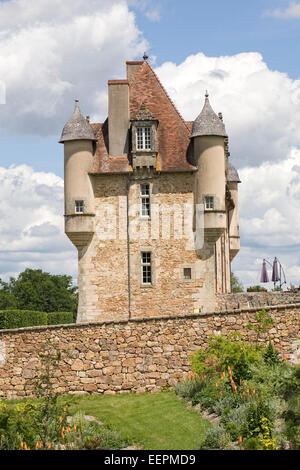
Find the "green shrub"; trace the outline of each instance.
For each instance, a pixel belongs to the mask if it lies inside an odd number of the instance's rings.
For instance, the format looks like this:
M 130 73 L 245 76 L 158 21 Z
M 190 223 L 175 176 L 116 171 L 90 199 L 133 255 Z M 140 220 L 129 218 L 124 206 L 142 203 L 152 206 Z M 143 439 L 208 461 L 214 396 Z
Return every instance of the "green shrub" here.
M 267 400 L 259 399 L 260 400 L 251 402 L 247 410 L 244 423 L 241 432 L 244 437 L 248 438 L 252 437 L 256 437 L 263 434 L 264 430 L 262 426 L 262 418 L 267 419 L 271 430 L 274 426 L 274 417 L 269 403 Z
M 30 400 L 24 402 L 9 406 L 0 401 L 0 450 L 10 450 L 19 449 L 21 441 L 26 442 L 31 449 L 38 439 L 38 433 L 34 425 L 35 417 L 38 411 L 38 404 Z
M 201 349 L 195 352 L 191 357 L 192 370 L 200 376 L 207 375 L 212 376 L 223 371 L 227 371 L 229 366 L 232 370 L 233 380 L 238 383 L 241 380 L 248 380 L 251 375 L 251 371 L 250 367 L 255 364 L 259 364 L 263 362 L 262 351 L 246 343 L 245 341 L 241 340 L 241 335 L 237 333 L 233 333 L 226 337 L 221 335 L 219 336 L 210 336 L 208 341 L 209 345 L 209 349 L 205 351 Z
M 0 311 L 0 329 L 10 329 L 26 327 L 32 326 L 47 325 L 47 314 L 44 312 L 33 311 L 25 310 L 9 309 Z
M 205 439 L 201 445 L 201 449 L 225 449 L 229 447 L 231 443 L 231 439 L 230 435 L 222 425 L 218 425 L 211 427 L 206 433 Z
M 247 414 L 249 409 L 250 404 L 247 403 L 233 409 L 228 408 L 223 411 L 221 419 L 221 422 L 224 426 L 226 430 L 230 433 L 232 440 L 237 440 L 240 435 L 242 435 L 243 426 L 247 418 Z
M 74 323 L 74 316 L 73 312 L 51 312 L 47 314 L 48 320 L 48 325 L 67 324 Z
M 285 422 L 285 428 L 287 437 L 290 443 L 290 447 L 294 450 L 300 450 L 300 366 L 292 368 L 290 376 L 282 380 L 279 390 L 280 395 L 287 401 L 287 408 L 283 415 Z
M 205 382 L 199 378 L 192 378 L 190 379 L 186 379 L 182 382 L 176 384 L 175 387 L 175 391 L 176 395 L 177 395 L 184 398 L 190 398 L 190 399 L 205 386 Z
M 216 388 L 209 384 L 208 385 L 204 387 L 201 391 L 197 392 L 192 398 L 192 402 L 193 406 L 199 404 L 200 404 L 201 408 L 206 409 L 211 409 L 214 404 L 216 401 Z
M 243 447 L 244 445 L 245 450 L 259 450 L 260 448 L 260 442 L 258 437 L 253 437 L 248 439 L 244 441 L 243 442 Z
M 228 409 L 235 408 L 238 406 L 238 401 L 237 403 L 236 397 L 231 394 L 230 395 L 221 397 L 212 404 L 211 408 L 213 412 L 220 416 L 221 416 L 224 410 Z
M 267 348 L 264 354 L 263 353 L 264 360 L 268 365 L 272 365 L 280 363 L 281 361 L 278 351 L 276 351 L 271 341 L 271 339 L 269 339 L 269 343 Z

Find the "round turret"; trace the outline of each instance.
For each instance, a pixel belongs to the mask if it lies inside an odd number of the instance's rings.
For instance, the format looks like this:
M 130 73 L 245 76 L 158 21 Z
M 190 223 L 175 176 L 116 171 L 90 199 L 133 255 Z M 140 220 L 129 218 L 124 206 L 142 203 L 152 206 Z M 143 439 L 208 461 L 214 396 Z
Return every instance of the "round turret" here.
M 63 128 L 61 138 L 59 142 L 64 144 L 64 182 L 65 204 L 65 231 L 68 236 L 74 245 L 80 250 L 90 242 L 94 232 L 94 197 L 91 179 L 89 173 L 93 167 L 93 159 L 94 147 L 96 139 L 92 128 L 89 123 L 83 116 L 79 108 L 78 100 L 75 100 L 75 109 L 72 116 Z
M 230 261 L 234 258 L 239 251 L 240 247 L 239 225 L 238 204 L 238 183 L 241 183 L 238 173 L 236 169 L 232 164 L 228 162 L 227 173 L 227 180 L 228 188 L 230 192 L 234 207 L 229 212 L 229 230 L 230 252 Z
M 224 232 L 226 228 L 226 211 L 225 200 L 226 178 L 225 170 L 226 161 L 224 141 L 227 135 L 223 121 L 213 110 L 209 102 L 207 91 L 205 97 L 205 102 L 202 111 L 193 123 L 192 133 L 194 156 L 197 163 L 198 169 L 196 176 L 196 185 L 195 189 L 196 203 L 204 205 L 204 240 L 209 244 L 214 244 Z

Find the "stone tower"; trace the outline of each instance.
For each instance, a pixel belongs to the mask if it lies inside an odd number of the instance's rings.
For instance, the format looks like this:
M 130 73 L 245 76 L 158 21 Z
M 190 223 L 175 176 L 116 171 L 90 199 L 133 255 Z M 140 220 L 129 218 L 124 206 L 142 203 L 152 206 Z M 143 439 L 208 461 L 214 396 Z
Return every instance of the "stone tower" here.
M 64 144 L 65 162 L 65 232 L 78 250 L 79 307 L 77 321 L 81 322 L 205 313 L 215 310 L 216 293 L 230 292 L 230 262 L 239 250 L 238 205 L 238 174 L 229 162 L 228 139 L 222 117 L 213 111 L 206 92 L 203 109 L 194 122 L 184 121 L 148 62 L 144 61 L 127 61 L 127 79 L 108 81 L 108 118 L 102 124 L 91 124 L 82 115 L 76 102 L 74 114 L 64 127 L 60 142 Z M 196 240 L 199 207 L 203 209 L 201 214 L 203 242 L 199 247 Z

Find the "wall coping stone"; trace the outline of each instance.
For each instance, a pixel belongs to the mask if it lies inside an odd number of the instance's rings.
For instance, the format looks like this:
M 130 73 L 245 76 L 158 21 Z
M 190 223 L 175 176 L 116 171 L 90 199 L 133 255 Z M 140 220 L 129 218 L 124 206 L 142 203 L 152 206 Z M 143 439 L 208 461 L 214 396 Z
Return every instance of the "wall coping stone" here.
M 223 316 L 236 315 L 247 312 L 250 313 L 256 312 L 264 308 L 266 310 L 281 310 L 293 308 L 300 308 L 300 302 L 290 304 L 269 305 L 258 307 L 247 307 L 238 309 L 234 309 L 226 311 L 217 311 L 209 313 L 209 312 L 202 314 L 194 314 L 172 315 L 165 316 L 139 317 L 122 320 L 110 320 L 94 322 L 75 323 L 69 324 L 48 325 L 44 325 L 10 329 L 0 329 L 0 336 L 7 333 L 11 334 L 13 333 L 30 332 L 62 329 L 83 328 L 113 324 L 125 324 L 156 321 L 169 321 L 178 319 L 195 318 L 207 318 L 213 316 Z

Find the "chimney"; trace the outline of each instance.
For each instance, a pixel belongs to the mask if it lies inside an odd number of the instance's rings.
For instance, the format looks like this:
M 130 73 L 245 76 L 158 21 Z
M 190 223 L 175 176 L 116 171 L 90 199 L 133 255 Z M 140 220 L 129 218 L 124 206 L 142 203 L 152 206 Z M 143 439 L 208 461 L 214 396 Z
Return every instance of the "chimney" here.
M 127 80 L 108 80 L 108 120 L 109 142 L 109 155 L 113 157 L 125 156 L 128 152 L 128 138 L 129 116 L 129 84 Z
M 129 82 L 130 84 L 134 79 L 136 74 L 140 68 L 144 63 L 144 61 L 127 61 L 126 63 L 127 75 L 127 79 Z

